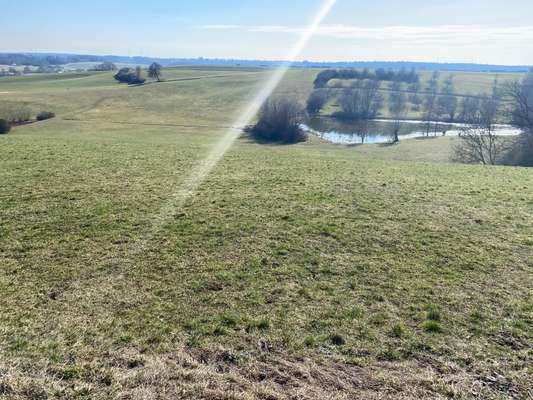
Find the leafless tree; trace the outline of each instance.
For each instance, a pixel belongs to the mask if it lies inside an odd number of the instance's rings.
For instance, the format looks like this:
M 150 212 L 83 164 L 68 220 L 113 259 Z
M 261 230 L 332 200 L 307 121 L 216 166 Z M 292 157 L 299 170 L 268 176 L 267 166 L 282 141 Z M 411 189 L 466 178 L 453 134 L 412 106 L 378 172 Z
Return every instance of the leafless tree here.
M 417 111 L 416 112 L 420 111 L 424 99 L 422 98 L 418 92 L 414 92 L 409 95 L 409 101 L 413 106 L 413 111 Z
M 148 76 L 153 79 L 155 79 L 159 82 L 161 82 L 162 72 L 162 66 L 157 63 L 153 63 L 149 66 L 148 71 Z
M 511 114 L 512 124 L 522 130 L 522 135 L 518 138 L 512 151 L 517 164 L 531 166 L 533 166 L 533 68 L 522 81 L 514 81 L 507 84 L 504 91 L 507 96 L 512 100 L 512 110 Z
M 454 122 L 457 110 L 458 102 L 457 98 L 455 95 L 455 89 L 453 79 L 453 75 L 450 75 L 444 83 L 442 90 L 442 95 L 438 99 L 438 105 L 441 116 L 442 115 L 450 122 Z
M 368 120 L 376 117 L 383 104 L 383 98 L 379 92 L 381 82 L 374 80 L 367 80 L 360 86 L 362 87 L 346 90 L 339 100 L 343 112 L 337 114 L 337 116 L 349 119 L 358 120 Z
M 393 120 L 392 125 L 393 139 L 393 143 L 399 142 L 399 134 L 407 114 L 408 109 L 407 104 L 407 95 L 403 92 L 391 92 L 389 96 L 389 100 L 388 105 L 390 114 Z
M 364 144 L 369 134 L 369 127 L 370 121 L 366 119 L 364 119 L 355 122 L 355 134 L 361 138 L 361 143 Z
M 329 96 L 327 89 L 315 89 L 310 95 L 307 101 L 307 107 L 306 105 L 307 111 L 311 114 L 318 114 L 327 102 L 328 102 Z
M 432 76 L 432 77 L 428 83 L 427 89 L 428 91 L 423 102 L 423 119 L 425 123 L 426 127 L 426 136 L 430 136 L 429 135 L 431 128 L 432 122 L 436 120 L 438 116 L 438 109 L 437 98 L 439 86 L 439 72 L 435 71 Z
M 501 161 L 508 148 L 509 142 L 503 137 L 496 134 L 495 125 L 498 118 L 501 100 L 500 92 L 495 87 L 491 96 L 482 96 L 477 110 L 471 121 L 462 128 L 460 134 L 458 143 L 454 147 L 453 159 L 457 161 L 467 163 L 479 163 L 485 165 L 494 165 Z
M 300 104 L 292 99 L 281 97 L 272 97 L 263 106 L 259 113 L 257 125 L 247 129 L 251 136 L 260 141 L 268 142 L 289 143 L 295 143 L 305 141 L 307 137 L 306 133 L 301 129 L 300 124 L 304 121 L 306 116 L 305 112 Z
M 459 115 L 459 121 L 467 123 L 476 121 L 478 111 L 480 107 L 480 98 L 472 95 L 462 98 L 460 106 L 461 111 Z

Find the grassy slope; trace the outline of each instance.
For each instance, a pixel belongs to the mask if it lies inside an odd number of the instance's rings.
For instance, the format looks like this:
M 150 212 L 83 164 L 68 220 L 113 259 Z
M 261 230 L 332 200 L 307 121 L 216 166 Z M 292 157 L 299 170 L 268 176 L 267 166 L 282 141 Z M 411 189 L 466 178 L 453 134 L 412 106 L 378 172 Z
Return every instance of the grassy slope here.
M 408 141 L 396 146 L 334 146 L 315 140 L 297 146 L 259 146 L 242 137 L 183 209 L 173 209 L 171 199 L 197 160 L 207 152 L 265 73 L 243 73 L 241 77 L 230 71 L 231 77 L 166 83 L 131 89 L 110 83 L 108 74 L 96 74 L 79 80 L 0 81 L 0 91 L 12 91 L 9 100 L 58 112 L 57 119 L 24 127 L 0 138 L 0 398 L 142 398 L 281 398 L 298 394 L 304 398 L 373 398 L 468 397 L 499 398 L 531 395 L 532 280 L 533 173 L 528 169 L 452 165 L 446 162 L 451 139 Z M 279 91 L 305 96 L 314 77 L 310 71 L 293 71 Z M 228 72 L 173 70 L 175 78 Z

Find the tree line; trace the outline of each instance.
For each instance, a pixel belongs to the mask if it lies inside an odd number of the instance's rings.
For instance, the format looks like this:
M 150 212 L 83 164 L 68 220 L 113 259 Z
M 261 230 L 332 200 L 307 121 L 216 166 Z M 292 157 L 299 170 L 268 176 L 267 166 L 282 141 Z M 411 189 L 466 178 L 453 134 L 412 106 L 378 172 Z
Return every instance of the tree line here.
M 387 102 L 391 116 L 398 113 L 407 115 L 409 111 L 418 113 L 426 125 L 426 134 L 436 133 L 435 129 L 444 123 L 468 122 L 479 107 L 486 94 L 472 94 L 460 95 L 456 93 L 454 79 L 454 75 L 449 75 L 440 85 L 440 73 L 436 71 L 424 85 L 420 80 L 409 84 L 399 81 L 386 82 L 374 79 L 358 80 L 352 83 L 351 87 L 333 88 L 315 88 L 307 101 L 307 108 L 310 113 L 316 114 L 332 99 L 336 100 L 340 108 L 333 116 L 338 118 L 354 120 L 374 118 L 381 114 Z M 383 83 L 388 83 L 387 87 L 383 87 Z M 384 97 L 383 93 L 387 91 L 388 95 Z
M 331 80 L 335 79 L 348 80 L 363 80 L 384 81 L 395 82 L 414 83 L 419 82 L 420 78 L 418 73 L 413 69 L 409 70 L 403 69 L 396 71 L 391 69 L 387 70 L 380 68 L 373 71 L 366 69 L 361 70 L 355 69 L 328 69 L 320 72 L 317 76 L 314 82 L 315 88 L 325 88 Z

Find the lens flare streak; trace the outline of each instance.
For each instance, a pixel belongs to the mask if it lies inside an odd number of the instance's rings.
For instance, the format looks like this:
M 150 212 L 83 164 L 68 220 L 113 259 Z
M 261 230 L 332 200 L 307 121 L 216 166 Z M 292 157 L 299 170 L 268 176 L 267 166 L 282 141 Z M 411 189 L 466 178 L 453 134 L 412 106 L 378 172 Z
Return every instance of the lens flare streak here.
M 296 61 L 322 22 L 330 12 L 338 0 L 325 0 L 318 12 L 287 56 L 284 63 L 274 71 L 266 83 L 242 112 L 237 120 L 232 126 L 214 146 L 206 157 L 193 169 L 184 182 L 163 207 L 153 221 L 152 234 L 159 229 L 164 222 L 178 209 L 182 207 L 204 181 L 242 133 L 242 129 L 251 123 L 260 109 L 280 83 L 290 68 L 292 63 Z

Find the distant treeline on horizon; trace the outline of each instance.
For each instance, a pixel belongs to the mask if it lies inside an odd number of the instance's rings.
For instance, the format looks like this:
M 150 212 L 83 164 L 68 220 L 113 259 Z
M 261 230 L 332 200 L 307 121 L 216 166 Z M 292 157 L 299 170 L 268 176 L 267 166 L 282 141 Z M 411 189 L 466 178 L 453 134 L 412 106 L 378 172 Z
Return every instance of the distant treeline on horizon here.
M 113 55 L 105 56 L 50 53 L 0 53 L 0 64 L 7 65 L 25 65 L 32 66 L 55 65 L 62 65 L 74 63 L 105 62 L 146 65 L 156 62 L 164 66 L 181 65 L 204 66 L 238 66 L 272 68 L 286 63 L 279 61 L 224 59 L 196 58 L 165 58 L 117 56 Z M 328 62 L 299 61 L 291 63 L 292 67 L 303 68 L 344 68 L 391 69 L 398 70 L 402 69 L 458 71 L 473 72 L 527 72 L 530 66 L 512 66 L 466 63 L 435 63 L 400 61 L 395 62 L 381 61 L 362 61 Z

